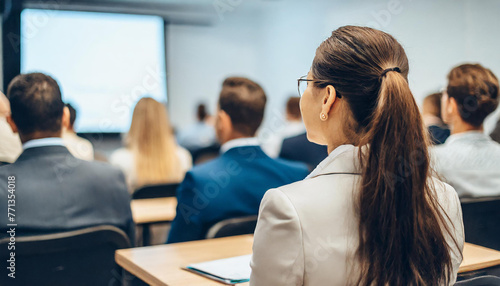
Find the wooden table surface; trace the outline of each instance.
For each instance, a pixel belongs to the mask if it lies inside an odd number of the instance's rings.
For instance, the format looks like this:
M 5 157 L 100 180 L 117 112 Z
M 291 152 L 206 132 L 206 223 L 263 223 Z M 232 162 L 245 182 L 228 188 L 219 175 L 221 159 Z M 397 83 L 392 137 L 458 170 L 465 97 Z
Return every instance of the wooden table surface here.
M 168 286 L 187 285 L 197 286 L 206 285 L 224 285 L 222 284 L 181 269 L 190 264 L 250 254 L 252 253 L 253 236 L 250 235 L 232 237 L 156 246 L 128 249 L 120 250 L 116 251 L 115 258 L 118 264 L 131 273 L 151 285 L 170 285 Z M 500 265 L 500 251 L 494 250 L 471 244 L 466 243 L 464 247 L 464 259 L 459 269 L 459 273 L 467 272 L 482 269 L 493 266 Z M 248 283 L 238 284 L 241 285 L 248 285 Z
M 181 269 L 189 264 L 244 255 L 252 253 L 253 235 L 240 236 L 214 239 L 183 243 L 118 250 L 116 251 L 115 258 L 116 262 L 126 270 L 150 285 L 165 285 L 174 286 L 178 285 L 201 286 L 209 285 L 220 286 L 223 284 Z M 248 285 L 248 283 L 238 284 L 241 285 Z
M 490 267 L 500 265 L 500 251 L 498 251 L 473 244 L 465 243 L 463 254 L 464 258 L 458 272 L 461 273 L 473 271 Z
M 167 198 L 141 199 L 133 200 L 131 202 L 131 206 L 133 218 L 136 224 L 141 224 L 161 222 L 167 222 L 171 221 L 175 218 L 176 212 L 177 201 L 175 197 L 169 197 Z

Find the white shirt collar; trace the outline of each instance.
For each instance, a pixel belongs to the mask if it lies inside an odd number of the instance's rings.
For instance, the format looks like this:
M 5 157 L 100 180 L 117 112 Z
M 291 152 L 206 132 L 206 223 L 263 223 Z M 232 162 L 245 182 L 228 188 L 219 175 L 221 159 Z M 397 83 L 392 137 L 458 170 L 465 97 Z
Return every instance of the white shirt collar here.
M 481 131 L 465 131 L 467 132 L 463 132 L 450 135 L 445 142 L 446 145 L 454 143 L 456 141 L 463 140 L 461 139 L 469 140 L 482 139 L 491 140 L 491 138 L 483 132 Z
M 25 150 L 29 148 L 39 147 L 50 146 L 65 146 L 63 142 L 62 138 L 56 137 L 49 137 L 51 138 L 47 138 L 37 139 L 31 140 L 23 144 L 23 150 Z
M 220 149 L 220 153 L 222 154 L 233 148 L 247 146 L 260 146 L 258 138 L 254 137 L 249 137 L 247 138 L 240 138 L 231 140 L 223 144 Z
M 347 145 L 342 145 L 333 150 L 313 171 L 306 177 L 306 179 L 319 175 L 325 167 L 327 167 L 337 157 L 341 154 L 347 151 L 352 150 L 356 147 L 355 146 L 350 144 L 345 144 Z

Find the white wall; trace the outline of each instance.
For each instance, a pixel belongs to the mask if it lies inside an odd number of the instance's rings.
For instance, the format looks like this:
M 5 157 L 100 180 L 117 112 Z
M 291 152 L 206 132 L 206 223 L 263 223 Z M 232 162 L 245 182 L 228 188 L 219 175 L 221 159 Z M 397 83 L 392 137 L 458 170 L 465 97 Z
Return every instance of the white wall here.
M 282 112 L 287 96 L 296 94 L 296 79 L 308 71 L 317 46 L 337 27 L 350 24 L 367 25 L 382 29 L 394 35 L 404 46 L 410 61 L 410 85 L 419 103 L 427 93 L 437 91 L 446 84 L 446 74 L 455 65 L 468 61 L 481 63 L 500 76 L 500 57 L 499 53 L 500 39 L 497 35 L 500 28 L 500 1 L 490 0 L 423 0 L 417 1 L 403 0 L 315 1 L 266 1 L 252 2 L 243 0 L 242 4 L 224 13 L 224 19 L 211 26 L 170 25 L 168 29 L 167 48 L 168 55 L 167 59 L 169 103 L 172 121 L 179 129 L 194 121 L 194 106 L 203 99 L 214 110 L 221 82 L 226 76 L 233 75 L 247 76 L 261 83 L 268 94 L 269 100 L 265 121 L 268 126 Z

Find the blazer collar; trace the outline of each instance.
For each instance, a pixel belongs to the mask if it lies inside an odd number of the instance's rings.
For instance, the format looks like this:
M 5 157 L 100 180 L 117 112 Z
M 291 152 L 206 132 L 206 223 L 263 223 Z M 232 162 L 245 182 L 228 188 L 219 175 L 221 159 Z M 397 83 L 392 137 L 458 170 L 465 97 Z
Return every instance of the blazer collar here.
M 260 146 L 238 146 L 240 147 L 235 147 L 230 149 L 224 153 L 223 152 L 222 157 L 228 157 L 226 156 L 235 157 L 245 157 L 247 161 L 248 160 L 253 160 L 253 158 L 262 157 L 268 157 L 261 148 Z
M 359 147 L 355 147 L 354 145 L 343 145 L 338 147 L 330 153 L 328 157 L 323 160 L 309 175 L 306 179 L 314 178 L 319 176 L 333 174 L 346 174 L 361 175 L 361 170 L 359 164 L 359 159 L 358 155 L 359 151 Z
M 33 158 L 36 157 L 61 154 L 62 155 L 67 155 L 71 156 L 70 152 L 68 150 L 65 146 L 61 146 L 55 145 L 53 146 L 49 146 L 35 147 L 29 148 L 23 151 L 22 153 L 16 161 L 16 162 L 25 161 Z

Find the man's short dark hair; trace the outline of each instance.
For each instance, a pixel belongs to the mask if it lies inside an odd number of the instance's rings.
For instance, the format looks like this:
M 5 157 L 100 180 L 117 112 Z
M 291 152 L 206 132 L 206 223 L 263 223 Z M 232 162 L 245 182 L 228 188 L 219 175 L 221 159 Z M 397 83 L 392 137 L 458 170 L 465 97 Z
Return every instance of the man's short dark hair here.
M 202 103 L 198 105 L 197 110 L 197 117 L 200 122 L 204 121 L 208 115 L 207 113 L 205 104 Z
M 77 115 L 77 111 L 76 110 L 71 104 L 68 103 L 64 105 L 68 108 L 70 115 L 70 127 L 73 128 Z
M 264 91 L 260 85 L 249 79 L 241 77 L 231 77 L 224 80 L 222 90 L 219 99 L 219 107 L 228 114 L 231 119 L 232 124 L 235 130 L 246 136 L 254 136 L 257 130 L 261 124 L 263 119 L 266 102 L 266 96 Z
M 7 95 L 10 101 L 12 118 L 18 129 L 20 134 L 27 135 L 37 132 L 59 132 L 62 127 L 62 119 L 64 104 L 61 98 L 61 94 L 60 89 L 56 81 L 50 76 L 40 73 L 30 73 L 28 74 L 20 74 L 13 79 L 8 86 Z
M 463 64 L 452 69 L 448 75 L 448 80 L 447 93 L 450 98 L 452 97 L 456 100 L 461 118 L 466 122 L 476 127 L 481 126 L 488 115 L 495 111 L 499 103 L 499 82 L 496 76 L 489 69 L 485 68 L 479 64 Z
M 294 118 L 299 119 L 301 118 L 300 103 L 300 97 L 297 97 L 293 96 L 288 99 L 286 106 L 287 113 Z
M 441 109 L 441 101 L 442 93 L 432 93 L 424 98 L 424 105 L 427 109 L 428 112 L 442 120 Z

